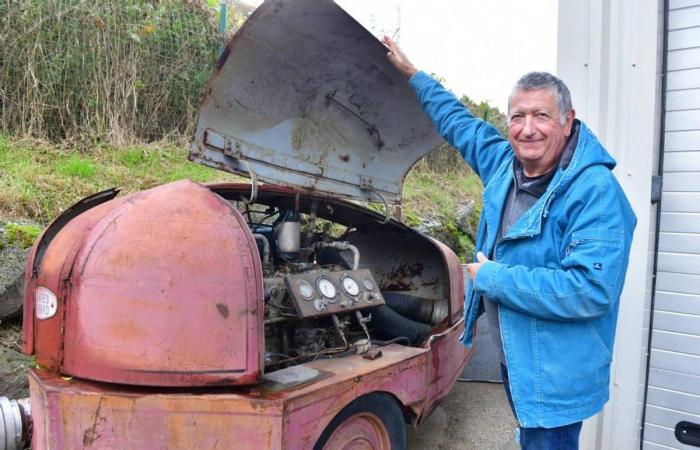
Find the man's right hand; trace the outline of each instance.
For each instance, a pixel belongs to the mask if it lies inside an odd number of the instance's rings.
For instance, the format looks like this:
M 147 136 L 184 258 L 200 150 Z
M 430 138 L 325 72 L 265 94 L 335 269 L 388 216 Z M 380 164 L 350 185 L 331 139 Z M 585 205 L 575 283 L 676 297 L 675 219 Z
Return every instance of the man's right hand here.
M 393 39 L 385 35 L 382 41 L 389 51 L 387 55 L 388 60 L 403 74 L 410 78 L 410 77 L 418 71 L 409 60 Z

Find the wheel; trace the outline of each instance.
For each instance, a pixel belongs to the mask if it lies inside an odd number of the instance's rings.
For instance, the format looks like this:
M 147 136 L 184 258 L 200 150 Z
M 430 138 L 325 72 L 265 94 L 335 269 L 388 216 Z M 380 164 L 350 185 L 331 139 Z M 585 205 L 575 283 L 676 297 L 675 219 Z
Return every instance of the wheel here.
M 354 400 L 338 413 L 326 428 L 316 444 L 313 450 L 405 450 L 405 426 L 403 414 L 396 400 L 388 394 L 372 393 Z

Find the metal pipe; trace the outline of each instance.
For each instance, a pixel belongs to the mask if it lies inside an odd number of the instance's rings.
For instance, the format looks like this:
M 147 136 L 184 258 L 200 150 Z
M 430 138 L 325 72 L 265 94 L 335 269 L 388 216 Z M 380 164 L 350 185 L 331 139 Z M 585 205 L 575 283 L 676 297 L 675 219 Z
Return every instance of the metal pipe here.
M 258 233 L 254 233 L 253 236 L 256 240 L 261 240 L 263 243 L 263 263 L 267 264 L 268 262 L 269 264 L 270 256 L 270 246 L 269 241 L 266 236 L 263 235 Z
M 20 450 L 24 448 L 24 444 L 28 442 L 30 438 L 31 416 L 30 399 L 11 400 L 6 397 L 0 397 L 0 450 Z
M 341 323 L 337 315 L 333 314 L 332 317 L 333 322 L 335 327 L 344 343 L 346 349 L 347 347 L 348 349 L 349 345 L 345 335 L 343 331 L 344 326 Z
M 359 249 L 355 246 L 347 242 L 341 241 L 334 242 L 317 242 L 315 245 L 316 248 L 333 248 L 339 250 L 348 250 L 352 251 L 353 255 L 353 259 L 352 270 L 356 270 L 359 268 L 360 254 Z

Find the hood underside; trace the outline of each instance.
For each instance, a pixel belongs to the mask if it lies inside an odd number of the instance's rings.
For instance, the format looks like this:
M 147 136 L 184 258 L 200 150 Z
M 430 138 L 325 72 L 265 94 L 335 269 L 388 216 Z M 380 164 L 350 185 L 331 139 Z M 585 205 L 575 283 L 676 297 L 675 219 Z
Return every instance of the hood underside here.
M 252 15 L 227 46 L 207 87 L 201 104 L 195 133 L 190 149 L 190 159 L 216 168 L 266 182 L 374 202 L 400 203 L 403 179 L 414 163 L 437 145 L 440 139 L 423 113 L 406 79 L 386 60 L 386 49 L 377 39 L 331 0 L 266 0 Z

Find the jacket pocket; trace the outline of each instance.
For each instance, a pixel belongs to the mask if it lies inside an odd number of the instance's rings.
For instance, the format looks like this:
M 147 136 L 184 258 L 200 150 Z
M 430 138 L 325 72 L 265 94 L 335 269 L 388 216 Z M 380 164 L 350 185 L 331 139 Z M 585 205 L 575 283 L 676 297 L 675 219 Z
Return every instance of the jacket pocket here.
M 536 352 L 537 356 L 536 362 L 539 399 L 545 409 L 552 411 L 571 409 L 586 404 L 590 397 L 605 387 L 609 381 L 610 353 L 600 337 L 588 321 L 580 322 L 561 322 L 537 320 Z
M 611 286 L 618 286 L 619 278 L 624 259 L 624 235 L 622 231 L 599 229 L 589 229 L 574 232 L 565 250 L 568 265 L 576 265 L 585 268 L 589 279 L 599 284 L 605 283 Z

